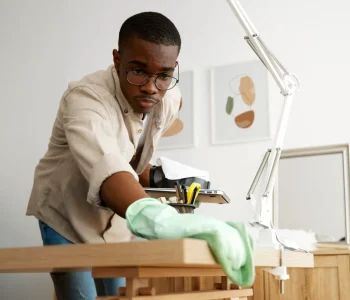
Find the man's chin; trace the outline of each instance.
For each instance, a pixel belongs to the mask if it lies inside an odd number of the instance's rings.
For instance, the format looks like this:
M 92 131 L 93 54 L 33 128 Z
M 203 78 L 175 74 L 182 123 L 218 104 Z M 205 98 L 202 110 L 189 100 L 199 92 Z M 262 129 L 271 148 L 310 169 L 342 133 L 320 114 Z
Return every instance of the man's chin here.
M 136 105 L 138 106 L 134 108 L 134 111 L 138 113 L 143 113 L 143 114 L 152 112 L 157 105 L 159 103 L 155 104 L 154 104 L 150 106 L 148 106 Z
M 151 112 L 154 108 L 154 106 L 150 107 L 146 107 L 139 106 L 135 107 L 134 106 L 134 111 L 137 113 L 147 113 Z

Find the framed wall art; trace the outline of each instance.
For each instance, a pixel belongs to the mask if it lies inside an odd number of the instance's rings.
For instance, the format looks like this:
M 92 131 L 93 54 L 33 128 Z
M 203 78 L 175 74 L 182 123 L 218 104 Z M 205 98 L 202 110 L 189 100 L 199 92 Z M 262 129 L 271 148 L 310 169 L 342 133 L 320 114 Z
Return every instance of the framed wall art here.
M 250 142 L 270 139 L 269 102 L 268 101 L 268 72 L 260 60 L 214 67 L 211 70 L 211 112 L 212 144 L 224 144 Z

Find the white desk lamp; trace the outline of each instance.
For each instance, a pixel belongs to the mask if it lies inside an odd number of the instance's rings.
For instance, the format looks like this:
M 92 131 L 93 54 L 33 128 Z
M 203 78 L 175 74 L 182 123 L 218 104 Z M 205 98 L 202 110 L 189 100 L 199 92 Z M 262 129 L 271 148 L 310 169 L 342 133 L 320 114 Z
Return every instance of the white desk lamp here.
M 273 147 L 267 151 L 264 157 L 248 192 L 246 199 L 251 200 L 255 210 L 255 215 L 251 225 L 263 228 L 259 232 L 258 246 L 265 247 L 279 247 L 278 240 L 272 225 L 272 205 L 271 196 L 274 185 L 283 142 L 287 127 L 287 123 L 294 94 L 299 88 L 299 82 L 296 76 L 288 72 L 266 46 L 263 42 L 254 26 L 249 19 L 247 15 L 237 0 L 226 0 L 232 9 L 244 30 L 246 34 L 244 38 L 268 70 L 277 84 L 284 98 L 283 109 L 276 132 Z M 265 189 L 258 201 L 258 206 L 255 201 L 254 192 L 260 180 L 262 173 L 266 170 L 264 182 Z

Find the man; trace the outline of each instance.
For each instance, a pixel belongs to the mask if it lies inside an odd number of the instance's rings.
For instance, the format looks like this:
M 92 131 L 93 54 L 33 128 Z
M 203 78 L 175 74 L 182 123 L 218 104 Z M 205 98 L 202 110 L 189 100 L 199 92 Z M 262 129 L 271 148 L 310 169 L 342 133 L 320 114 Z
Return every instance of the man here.
M 60 102 L 47 152 L 36 167 L 33 187 L 26 215 L 33 215 L 38 219 L 44 245 L 80 243 L 102 243 L 128 241 L 132 234 L 127 230 L 124 218 L 128 206 L 139 199 L 148 197 L 143 188 L 149 185 L 150 160 L 162 135 L 173 124 L 180 106 L 181 96 L 177 85 L 179 72 L 177 60 L 181 46 L 181 40 L 177 29 L 169 19 L 159 13 L 147 12 L 134 15 L 124 22 L 119 33 L 118 50 L 113 50 L 113 64 L 106 70 L 87 75 L 79 81 L 70 83 Z M 51 273 L 58 299 L 95 299 L 96 295 L 115 295 L 119 286 L 124 284 L 123 279 L 111 279 L 94 282 L 90 273 L 84 272 L 75 273 Z

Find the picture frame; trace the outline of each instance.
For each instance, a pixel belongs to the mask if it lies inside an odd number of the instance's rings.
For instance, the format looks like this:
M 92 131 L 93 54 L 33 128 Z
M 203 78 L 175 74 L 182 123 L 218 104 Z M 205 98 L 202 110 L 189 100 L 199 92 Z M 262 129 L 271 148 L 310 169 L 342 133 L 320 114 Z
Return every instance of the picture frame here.
M 182 98 L 182 105 L 179 111 L 178 116 L 178 120 L 182 123 L 183 127 L 182 131 L 174 135 L 170 136 L 165 136 L 160 139 L 158 147 L 159 150 L 178 149 L 191 148 L 195 148 L 195 133 L 194 110 L 194 85 L 195 75 L 193 70 L 189 70 L 180 72 L 180 80 L 178 84 L 181 92 Z
M 270 116 L 268 81 L 268 71 L 260 60 L 249 61 L 212 67 L 210 70 L 210 95 L 211 129 L 211 145 L 220 145 L 261 141 L 271 139 Z
M 279 165 L 275 188 L 273 192 L 273 223 L 276 228 L 301 229 L 307 231 L 314 231 L 320 243 L 350 244 L 350 166 L 349 143 L 337 144 L 319 146 L 287 149 L 282 150 Z

